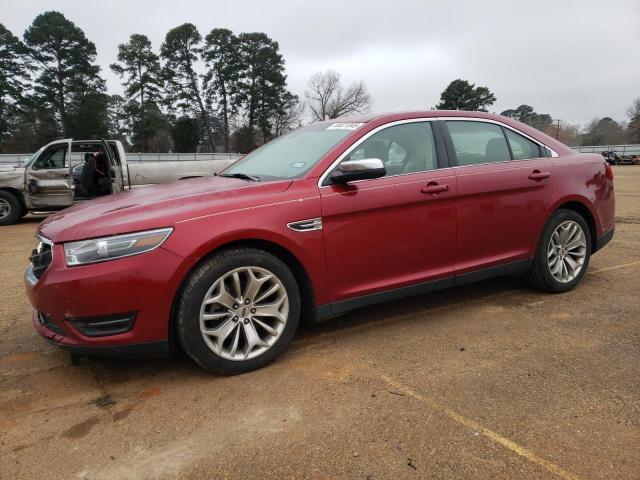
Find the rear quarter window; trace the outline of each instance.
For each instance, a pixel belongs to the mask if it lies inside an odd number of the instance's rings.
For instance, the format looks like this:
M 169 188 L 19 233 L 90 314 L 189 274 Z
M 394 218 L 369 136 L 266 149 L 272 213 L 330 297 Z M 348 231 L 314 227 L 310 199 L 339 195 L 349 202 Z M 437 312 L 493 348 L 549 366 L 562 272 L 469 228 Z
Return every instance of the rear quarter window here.
M 505 128 L 505 133 L 511 149 L 514 160 L 519 160 L 533 158 L 537 158 L 541 156 L 540 149 L 538 144 L 511 130 Z

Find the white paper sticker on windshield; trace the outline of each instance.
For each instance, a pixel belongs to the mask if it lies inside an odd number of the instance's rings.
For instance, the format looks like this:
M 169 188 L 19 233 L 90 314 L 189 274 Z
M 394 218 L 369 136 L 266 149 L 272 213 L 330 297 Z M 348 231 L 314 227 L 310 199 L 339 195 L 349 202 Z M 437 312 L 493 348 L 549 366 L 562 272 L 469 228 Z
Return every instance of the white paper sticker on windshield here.
M 354 130 L 358 128 L 364 124 L 362 123 L 352 123 L 342 122 L 340 123 L 334 123 L 325 129 L 328 130 Z

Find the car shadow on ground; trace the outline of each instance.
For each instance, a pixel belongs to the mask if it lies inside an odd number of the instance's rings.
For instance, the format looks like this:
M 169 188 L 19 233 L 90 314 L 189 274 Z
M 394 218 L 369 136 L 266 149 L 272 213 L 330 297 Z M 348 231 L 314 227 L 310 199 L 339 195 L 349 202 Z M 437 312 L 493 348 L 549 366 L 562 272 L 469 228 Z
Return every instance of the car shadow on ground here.
M 519 277 L 500 277 L 472 284 L 362 308 L 318 324 L 302 323 L 298 329 L 292 343 L 285 352 L 285 356 L 303 355 L 301 350 L 310 344 L 320 345 L 324 342 L 331 342 L 331 337 L 347 330 L 346 335 L 358 335 L 360 329 L 370 331 L 378 327 L 383 328 L 388 321 L 404 321 L 424 315 L 421 321 L 428 322 L 431 311 L 443 308 L 455 309 L 457 305 L 461 307 L 471 302 L 481 302 L 486 298 L 514 291 L 528 291 L 525 282 Z M 170 357 L 131 360 L 82 356 L 73 358 L 74 368 L 87 369 L 106 383 L 119 383 L 148 375 L 167 375 L 173 377 L 182 377 L 186 376 L 207 378 L 212 375 L 198 366 L 177 345 Z M 279 362 L 276 358 L 274 366 Z
M 33 214 L 29 214 L 23 217 L 16 222 L 16 224 L 29 224 L 40 223 L 50 215 L 49 213 L 35 213 Z

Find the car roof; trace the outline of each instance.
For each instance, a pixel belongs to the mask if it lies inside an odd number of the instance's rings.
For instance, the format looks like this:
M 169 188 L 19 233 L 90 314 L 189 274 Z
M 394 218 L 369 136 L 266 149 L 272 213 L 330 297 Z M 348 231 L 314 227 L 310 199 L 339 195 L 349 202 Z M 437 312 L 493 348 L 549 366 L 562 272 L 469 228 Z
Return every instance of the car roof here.
M 327 124 L 334 123 L 361 123 L 365 124 L 372 123 L 379 125 L 386 123 L 417 118 L 451 117 L 462 118 L 466 117 L 471 118 L 491 120 L 511 127 L 521 132 L 526 134 L 554 150 L 557 153 L 561 153 L 566 155 L 574 153 L 570 148 L 545 133 L 511 118 L 493 113 L 476 111 L 448 110 L 416 110 L 414 111 L 403 111 L 372 114 L 356 115 L 345 116 L 323 122 Z
M 326 123 L 348 122 L 359 123 L 367 123 L 371 121 L 383 119 L 389 121 L 414 118 L 445 117 L 459 117 L 484 118 L 503 122 L 506 117 L 493 113 L 477 111 L 447 110 L 409 110 L 407 111 L 400 111 L 364 114 L 360 115 L 349 115 L 326 121 Z

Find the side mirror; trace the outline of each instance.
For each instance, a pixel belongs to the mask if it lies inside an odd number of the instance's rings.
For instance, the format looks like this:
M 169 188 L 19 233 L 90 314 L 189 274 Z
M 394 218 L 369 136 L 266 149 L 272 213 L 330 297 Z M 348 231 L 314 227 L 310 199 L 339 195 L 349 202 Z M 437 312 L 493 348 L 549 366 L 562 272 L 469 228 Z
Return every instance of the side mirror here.
M 387 172 L 382 161 L 376 158 L 371 158 L 367 159 L 345 161 L 341 163 L 336 170 L 332 173 L 330 177 L 333 182 L 339 184 L 343 184 L 354 181 L 377 178 L 385 176 Z

